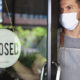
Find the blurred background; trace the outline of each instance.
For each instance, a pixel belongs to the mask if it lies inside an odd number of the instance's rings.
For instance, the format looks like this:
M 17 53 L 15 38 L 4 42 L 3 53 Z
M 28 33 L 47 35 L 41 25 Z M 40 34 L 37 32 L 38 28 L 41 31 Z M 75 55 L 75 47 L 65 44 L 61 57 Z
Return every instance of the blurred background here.
M 44 0 L 0 0 L 0 29 L 7 29 L 11 30 L 15 32 L 19 38 L 21 43 L 21 54 L 19 60 L 12 66 L 8 68 L 4 69 L 0 69 L 0 80 L 40 80 L 41 70 L 43 66 L 47 61 L 47 19 L 48 1 Z M 47 80 L 46 78 L 43 80 Z

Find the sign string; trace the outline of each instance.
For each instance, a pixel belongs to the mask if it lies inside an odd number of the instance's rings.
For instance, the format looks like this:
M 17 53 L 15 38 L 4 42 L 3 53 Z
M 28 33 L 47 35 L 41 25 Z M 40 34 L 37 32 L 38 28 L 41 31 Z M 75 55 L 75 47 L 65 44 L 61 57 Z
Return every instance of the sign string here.
M 8 14 L 10 23 L 11 23 L 13 31 L 14 33 L 15 26 L 12 25 L 12 21 L 9 10 L 6 0 L 4 0 L 4 3 L 6 7 Z

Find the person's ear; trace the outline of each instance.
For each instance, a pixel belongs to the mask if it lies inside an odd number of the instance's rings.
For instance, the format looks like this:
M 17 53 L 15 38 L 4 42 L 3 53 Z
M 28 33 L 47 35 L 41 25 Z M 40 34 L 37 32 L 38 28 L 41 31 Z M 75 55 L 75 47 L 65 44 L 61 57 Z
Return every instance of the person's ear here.
M 80 22 L 80 9 L 77 15 L 77 18 Z

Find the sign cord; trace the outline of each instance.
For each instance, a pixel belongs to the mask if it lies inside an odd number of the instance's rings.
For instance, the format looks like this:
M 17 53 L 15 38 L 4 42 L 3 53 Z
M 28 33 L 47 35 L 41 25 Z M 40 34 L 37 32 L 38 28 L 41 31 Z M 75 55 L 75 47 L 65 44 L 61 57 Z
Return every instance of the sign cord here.
M 15 26 L 12 25 L 12 21 L 9 10 L 6 0 L 4 0 L 4 3 L 6 7 L 9 17 L 9 20 L 12 26 L 13 31 L 14 33 Z

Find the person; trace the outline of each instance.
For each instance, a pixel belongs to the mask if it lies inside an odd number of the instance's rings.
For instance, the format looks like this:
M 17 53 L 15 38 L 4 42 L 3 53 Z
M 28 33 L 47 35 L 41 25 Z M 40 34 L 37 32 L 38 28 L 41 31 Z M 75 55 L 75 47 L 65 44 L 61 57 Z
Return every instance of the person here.
M 58 50 L 58 63 L 60 64 L 61 70 L 60 80 L 80 80 L 80 0 L 60 0 L 60 15 L 59 20 L 61 25 L 63 26 L 64 30 L 64 37 L 61 37 L 61 39 L 64 39 L 60 41 L 62 41 L 59 49 Z

